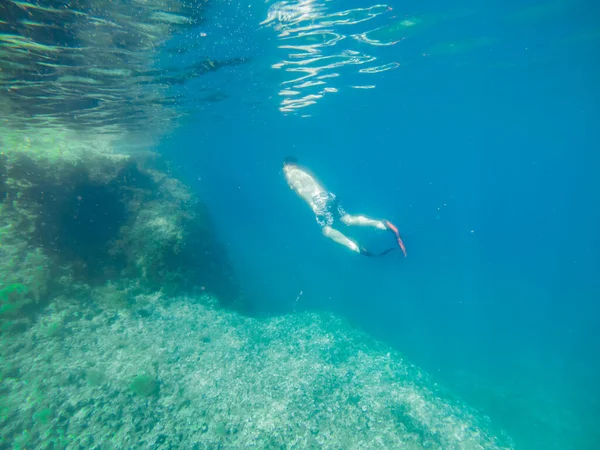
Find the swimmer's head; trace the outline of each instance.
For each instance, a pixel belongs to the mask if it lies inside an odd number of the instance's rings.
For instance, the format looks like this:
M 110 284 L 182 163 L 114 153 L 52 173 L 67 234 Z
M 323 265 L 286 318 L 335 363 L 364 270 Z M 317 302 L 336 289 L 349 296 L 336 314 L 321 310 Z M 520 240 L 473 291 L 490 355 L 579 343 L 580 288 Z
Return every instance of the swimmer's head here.
M 298 164 L 298 160 L 296 157 L 292 156 L 286 156 L 285 159 L 284 157 L 283 166 L 296 165 Z

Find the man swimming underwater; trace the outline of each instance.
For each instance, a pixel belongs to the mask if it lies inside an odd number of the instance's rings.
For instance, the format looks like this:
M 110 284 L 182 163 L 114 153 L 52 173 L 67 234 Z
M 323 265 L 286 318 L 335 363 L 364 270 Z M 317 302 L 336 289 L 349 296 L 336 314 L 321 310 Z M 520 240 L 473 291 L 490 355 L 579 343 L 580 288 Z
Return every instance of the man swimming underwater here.
M 406 249 L 397 229 L 392 223 L 386 220 L 374 220 L 362 215 L 350 215 L 343 208 L 334 194 L 325 190 L 314 177 L 305 169 L 299 166 L 296 157 L 285 157 L 283 167 L 283 173 L 290 188 L 309 204 L 316 216 L 317 223 L 321 226 L 323 234 L 334 241 L 347 247 L 353 251 L 366 256 L 381 256 L 393 250 L 395 247 L 390 248 L 378 254 L 373 254 L 355 242 L 333 227 L 335 221 L 338 220 L 348 226 L 370 226 L 382 230 L 388 230 L 394 233 L 398 246 L 406 257 Z

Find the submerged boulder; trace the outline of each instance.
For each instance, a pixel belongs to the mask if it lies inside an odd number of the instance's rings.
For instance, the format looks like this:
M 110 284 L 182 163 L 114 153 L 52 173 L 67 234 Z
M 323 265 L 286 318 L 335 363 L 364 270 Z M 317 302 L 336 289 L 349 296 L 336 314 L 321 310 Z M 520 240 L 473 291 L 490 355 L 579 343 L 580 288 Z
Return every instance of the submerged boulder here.
M 122 155 L 98 152 L 79 153 L 78 158 L 55 158 L 41 157 L 36 153 L 13 150 L 0 155 L 0 309 L 3 319 L 25 311 L 51 296 L 61 295 L 73 289 L 116 289 L 122 293 L 122 304 L 127 304 L 136 294 L 159 291 L 171 293 L 209 292 L 220 298 L 226 305 L 239 304 L 239 292 L 224 247 L 219 243 L 206 206 L 184 185 L 170 175 L 164 162 L 155 154 Z

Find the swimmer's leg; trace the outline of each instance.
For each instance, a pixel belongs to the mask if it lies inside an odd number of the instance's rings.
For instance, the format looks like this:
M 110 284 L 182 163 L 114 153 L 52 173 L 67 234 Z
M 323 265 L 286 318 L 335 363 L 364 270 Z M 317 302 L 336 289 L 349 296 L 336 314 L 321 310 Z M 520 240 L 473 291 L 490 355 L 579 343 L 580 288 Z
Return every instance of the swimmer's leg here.
M 387 229 L 385 222 L 377 220 L 371 219 L 363 215 L 351 215 L 346 213 L 339 218 L 345 224 L 349 226 L 368 226 L 377 228 L 383 230 Z
M 351 215 L 346 213 L 340 217 L 340 220 L 347 225 L 352 226 L 352 225 L 363 226 L 371 226 L 383 230 L 389 230 L 395 235 L 396 241 L 398 245 L 402 251 L 405 257 L 407 255 L 405 246 L 402 240 L 398 231 L 397 227 L 387 220 L 380 221 L 372 219 L 362 215 Z
M 325 236 L 340 244 L 345 246 L 355 252 L 361 253 L 360 247 L 353 241 L 344 235 L 344 234 L 328 225 L 322 227 L 322 231 Z

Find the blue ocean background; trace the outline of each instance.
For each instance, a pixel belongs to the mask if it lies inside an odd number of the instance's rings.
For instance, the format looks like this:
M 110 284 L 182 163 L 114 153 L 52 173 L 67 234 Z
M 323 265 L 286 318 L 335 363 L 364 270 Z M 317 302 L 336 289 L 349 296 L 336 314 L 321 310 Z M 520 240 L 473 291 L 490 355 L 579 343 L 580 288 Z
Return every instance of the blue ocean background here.
M 389 39 L 401 39 L 397 45 L 368 48 L 369 53 L 385 63 L 400 63 L 396 69 L 370 75 L 345 69 L 330 84 L 339 90 L 289 114 L 281 111 L 281 85 L 290 74 L 271 67 L 287 57 L 274 31 L 255 25 L 266 18 L 268 5 L 225 5 L 206 31 L 228 36 L 227 43 L 213 46 L 211 57 L 250 57 L 250 64 L 210 76 L 226 98 L 197 112 L 191 121 L 163 140 L 160 150 L 176 162 L 178 173 L 206 199 L 256 315 L 277 315 L 299 310 L 332 310 L 402 352 L 509 433 L 521 449 L 598 449 L 600 334 L 598 330 L 599 218 L 599 88 L 598 7 L 591 2 L 530 2 L 390 3 L 393 11 L 383 24 L 397 24 Z M 360 258 L 322 236 L 310 210 L 288 188 L 280 170 L 284 156 L 293 154 L 339 197 L 348 211 L 391 220 L 398 226 L 408 249 L 407 259 L 397 251 L 379 259 Z M 393 241 L 389 235 L 365 231 L 359 235 L 369 247 L 384 248 Z M 322 3 L 332 11 L 369 6 L 355 1 Z M 375 89 L 351 89 L 364 84 L 375 85 Z M 164 64 L 173 64 L 178 58 L 169 55 Z M 414 26 L 399 25 L 404 19 L 416 22 Z M 193 54 L 181 56 L 188 63 Z M 194 93 L 193 82 L 185 90 Z

